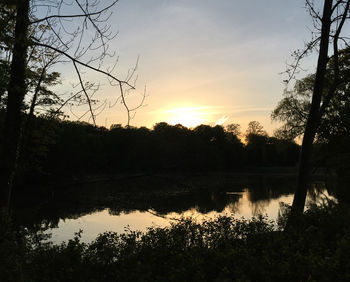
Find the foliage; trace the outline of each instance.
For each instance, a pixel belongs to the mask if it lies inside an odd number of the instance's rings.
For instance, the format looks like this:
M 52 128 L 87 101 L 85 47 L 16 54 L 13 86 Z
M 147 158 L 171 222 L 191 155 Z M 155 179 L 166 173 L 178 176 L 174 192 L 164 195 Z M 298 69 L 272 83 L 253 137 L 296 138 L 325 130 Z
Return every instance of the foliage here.
M 254 160 L 253 164 L 257 165 L 261 165 L 268 166 L 272 164 L 282 166 L 293 166 L 298 162 L 299 146 L 295 142 L 290 140 L 280 139 L 274 137 L 270 137 L 266 135 L 252 134 L 247 135 L 247 144 L 245 148 L 245 152 L 247 160 Z
M 12 33 L 14 29 L 13 13 L 13 9 L 0 3 L 0 109 L 5 107 L 6 102 L 5 93 L 6 93 L 8 81 L 9 81 L 9 73 L 10 69 L 9 64 L 9 60 L 8 56 L 6 56 L 12 44 L 12 38 L 13 34 Z
M 29 53 L 29 57 L 26 69 L 26 85 L 28 94 L 25 101 L 23 101 L 22 110 L 30 109 L 32 115 L 34 112 L 34 108 L 39 115 L 48 112 L 53 112 L 52 107 L 59 108 L 63 101 L 61 97 L 50 89 L 51 87 L 61 83 L 60 78 L 60 73 L 56 72 L 49 72 L 48 68 L 52 66 L 57 58 L 53 52 L 37 50 L 33 47 Z M 14 36 L 15 20 L 15 11 L 13 8 L 6 6 L 0 6 L 0 90 L 0 108 L 6 108 L 7 98 L 7 92 L 8 82 L 10 79 L 10 65 L 12 57 L 13 40 Z M 30 29 L 30 33 L 43 32 L 49 28 L 48 25 L 42 24 Z
M 296 81 L 293 90 L 285 91 L 283 99 L 278 104 L 271 115 L 272 119 L 283 123 L 282 127 L 277 130 L 274 134 L 279 138 L 294 139 L 304 133 L 307 118 L 311 103 L 311 99 L 315 78 L 315 74 L 311 74 L 300 80 Z M 339 53 L 339 68 L 340 82 L 332 100 L 327 108 L 317 132 L 317 139 L 320 141 L 328 141 L 334 136 L 338 136 L 348 134 L 350 129 L 349 114 L 350 101 L 349 97 L 350 75 L 350 48 L 346 48 Z M 325 79 L 325 86 L 322 98 L 324 100 L 331 86 L 333 77 L 333 68 L 334 60 L 330 59 L 327 66 L 327 73 Z
M 339 82 L 333 97 L 325 111 L 318 128 L 314 147 L 315 155 L 314 153 L 315 166 L 321 165 L 335 168 L 340 177 L 347 177 L 350 166 L 350 156 L 347 148 L 350 140 L 350 78 L 350 48 L 344 48 L 339 54 Z M 315 78 L 315 74 L 311 74 L 296 82 L 293 90 L 285 92 L 285 96 L 279 103 L 272 113 L 272 119 L 283 123 L 282 127 L 275 132 L 275 136 L 281 139 L 292 139 L 303 134 L 305 129 L 307 118 L 311 103 L 311 99 Z M 334 74 L 333 67 L 334 59 L 330 58 L 327 67 L 327 72 L 325 78 L 325 85 L 322 98 L 324 100 L 332 85 Z
M 275 131 L 275 136 L 279 138 L 289 139 L 293 139 L 303 134 L 305 127 L 307 119 L 307 115 L 309 111 L 310 107 L 314 75 L 305 78 L 295 83 L 294 89 L 289 91 L 285 91 L 283 99 L 279 102 L 277 106 L 273 111 L 271 115 L 272 119 L 284 123 L 280 128 Z
M 156 124 L 152 130 L 146 128 L 124 127 L 118 125 L 112 126 L 110 131 L 103 127 L 95 127 L 85 123 L 39 119 L 35 119 L 34 125 L 37 130 L 37 138 L 32 140 L 33 147 L 39 148 L 46 139 L 49 145 L 46 150 L 47 159 L 41 158 L 41 167 L 45 168 L 45 172 L 53 175 L 66 176 L 90 174 L 112 174 L 125 171 L 141 171 L 145 172 L 160 171 L 192 171 L 219 170 L 237 168 L 248 165 L 253 166 L 259 165 L 270 166 L 294 166 L 297 160 L 299 146 L 293 142 L 264 136 L 260 137 L 252 134 L 246 145 L 242 144 L 239 138 L 231 132 L 220 126 L 201 125 L 191 130 L 181 125 L 172 126 L 164 122 Z M 40 132 L 40 128 L 45 128 L 44 132 Z M 48 140 L 51 135 L 52 141 Z
M 232 124 L 229 124 L 225 127 L 226 131 L 231 133 L 237 136 L 238 137 L 242 136 L 241 135 L 241 127 L 240 125 L 235 123 L 230 123 Z
M 90 244 L 79 243 L 80 233 L 73 239 L 61 245 L 52 245 L 32 236 L 22 236 L 3 238 L 0 244 L 1 281 L 307 281 L 347 281 L 350 277 L 349 266 L 350 245 L 349 226 L 350 212 L 349 207 L 330 203 L 320 207 L 313 206 L 303 216 L 297 229 L 293 229 L 286 233 L 262 216 L 248 220 L 236 220 L 231 217 L 219 217 L 214 220 L 199 223 L 189 219 L 182 219 L 166 228 L 151 227 L 146 233 L 128 231 L 124 234 L 109 232 L 100 235 Z

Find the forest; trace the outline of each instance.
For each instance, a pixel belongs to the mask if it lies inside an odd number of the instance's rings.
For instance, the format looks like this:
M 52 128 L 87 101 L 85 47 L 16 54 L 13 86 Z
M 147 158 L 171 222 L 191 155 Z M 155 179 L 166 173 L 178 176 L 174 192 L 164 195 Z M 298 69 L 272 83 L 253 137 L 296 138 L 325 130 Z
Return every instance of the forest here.
M 271 113 L 271 119 L 278 127 L 270 136 L 259 121 L 251 120 L 245 130 L 237 123 L 222 125 L 199 124 L 192 127 L 160 121 L 151 128 L 131 126 L 137 110 L 142 112 L 147 92 L 141 92 L 136 103 L 131 104 L 132 93 L 136 88 L 138 60 L 123 80 L 116 68 L 119 58 L 108 48 L 115 36 L 109 23 L 113 9 L 120 1 L 55 1 L 12 0 L 0 2 L 0 277 L 0 281 L 348 281 L 350 277 L 350 226 L 349 190 L 350 176 L 350 55 L 349 38 L 346 34 L 350 8 L 350 1 L 338 0 L 313 1 L 305 0 L 305 6 L 314 27 L 310 41 L 292 54 L 293 63 L 287 65 L 284 94 Z M 91 240 L 85 242 L 87 216 L 97 216 L 92 220 L 98 223 L 128 215 L 160 221 L 164 225 L 150 224 L 142 231 L 123 225 L 124 231 L 111 231 L 113 226 L 103 229 Z M 97 119 L 108 103 L 97 98 L 104 83 L 117 90 L 117 100 L 126 114 L 127 125 L 113 124 L 108 128 L 98 125 Z M 64 225 L 80 220 L 81 227 L 67 241 L 60 241 L 52 235 Z M 67 73 L 76 75 L 69 91 L 59 92 L 63 75 L 54 67 L 68 63 L 71 68 Z M 312 53 L 317 57 L 316 69 L 301 77 L 302 61 Z M 107 67 L 102 63 L 114 57 L 115 63 Z M 103 83 L 91 81 L 95 76 L 105 78 Z M 244 217 L 250 210 L 251 217 Z
M 288 167 L 295 167 L 298 158 L 299 146 L 294 141 L 269 137 L 258 122 L 251 122 L 244 140 L 245 144 L 237 137 L 236 133 L 219 126 L 200 125 L 192 129 L 179 125 L 172 126 L 164 122 L 158 123 L 151 129 L 143 127 L 139 128 L 129 126 L 113 125 L 109 130 L 103 127 L 96 127 L 90 124 L 78 122 L 51 120 L 43 118 L 34 118 L 32 122 L 30 135 L 25 143 L 27 147 L 26 154 L 21 161 L 16 182 L 18 186 L 28 185 L 37 186 L 41 184 L 59 181 L 69 181 L 89 175 L 92 179 L 93 176 L 123 173 L 143 173 L 181 171 L 187 172 L 241 169 L 251 166 Z

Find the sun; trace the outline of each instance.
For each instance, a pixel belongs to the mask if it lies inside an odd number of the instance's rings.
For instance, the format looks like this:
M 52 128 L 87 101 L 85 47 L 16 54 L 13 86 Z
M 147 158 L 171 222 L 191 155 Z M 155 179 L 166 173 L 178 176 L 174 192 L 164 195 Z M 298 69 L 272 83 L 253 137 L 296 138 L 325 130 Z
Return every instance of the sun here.
M 187 127 L 195 127 L 201 124 L 204 124 L 209 122 L 210 118 L 210 114 L 207 110 L 206 107 L 183 107 L 179 108 L 175 108 L 167 110 L 166 113 L 168 117 L 167 118 L 168 123 L 173 125 L 180 124 Z

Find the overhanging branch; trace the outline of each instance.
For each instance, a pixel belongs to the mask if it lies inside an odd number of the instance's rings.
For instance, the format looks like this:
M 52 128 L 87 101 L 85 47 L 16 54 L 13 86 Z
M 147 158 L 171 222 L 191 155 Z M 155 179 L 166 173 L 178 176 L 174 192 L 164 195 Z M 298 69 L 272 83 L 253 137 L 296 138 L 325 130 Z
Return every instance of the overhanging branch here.
M 39 19 L 31 21 L 30 24 L 34 24 L 54 18 L 76 18 L 87 17 L 87 14 L 85 13 L 81 14 L 65 15 L 55 14 L 57 15 L 52 15 Z M 119 0 L 116 0 L 108 6 L 98 11 L 89 13 L 88 15 L 91 16 L 98 15 L 106 11 L 110 8 L 114 6 Z
M 121 80 L 119 79 L 107 72 L 92 66 L 79 60 L 68 54 L 68 53 L 50 45 L 38 42 L 32 42 L 31 45 L 36 45 L 48 48 L 54 50 L 54 51 L 63 55 L 70 59 L 72 61 L 78 64 L 97 72 L 105 75 L 115 81 L 119 84 L 121 83 L 121 84 L 129 86 L 131 89 L 135 89 L 136 88 L 127 81 Z

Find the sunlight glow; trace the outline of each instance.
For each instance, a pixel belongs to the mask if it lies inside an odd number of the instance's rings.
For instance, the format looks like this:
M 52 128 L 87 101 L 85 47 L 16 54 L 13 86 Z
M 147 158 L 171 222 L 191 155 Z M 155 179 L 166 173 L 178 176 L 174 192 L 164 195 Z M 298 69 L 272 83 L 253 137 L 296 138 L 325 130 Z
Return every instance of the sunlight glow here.
M 172 125 L 181 124 L 187 127 L 195 127 L 201 124 L 207 124 L 211 121 L 212 117 L 211 118 L 211 113 L 208 108 L 209 107 L 182 107 L 180 108 L 176 108 L 170 109 L 166 111 L 165 112 L 167 116 L 167 122 Z

